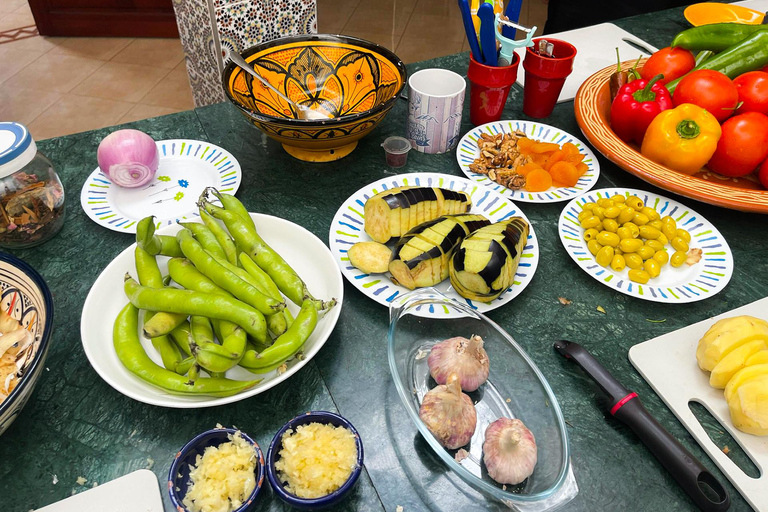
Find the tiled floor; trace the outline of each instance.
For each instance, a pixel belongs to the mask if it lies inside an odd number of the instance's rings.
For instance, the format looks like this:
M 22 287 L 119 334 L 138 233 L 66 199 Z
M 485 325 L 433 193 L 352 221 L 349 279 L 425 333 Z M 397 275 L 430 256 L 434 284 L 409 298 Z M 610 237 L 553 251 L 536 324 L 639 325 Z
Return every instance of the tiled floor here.
M 176 39 L 104 38 L 56 38 L 37 36 L 0 44 L 0 120 L 13 120 L 26 124 L 36 139 L 43 139 L 176 112 L 194 107 L 180 42 Z M 456 0 L 318 0 L 318 32 L 347 34 L 376 42 L 394 51 L 404 62 L 409 63 L 468 50 Z M 0 32 L 35 24 L 26 0 L 0 0 Z M 524 0 L 520 18 L 521 24 L 543 26 L 546 19 L 546 0 Z

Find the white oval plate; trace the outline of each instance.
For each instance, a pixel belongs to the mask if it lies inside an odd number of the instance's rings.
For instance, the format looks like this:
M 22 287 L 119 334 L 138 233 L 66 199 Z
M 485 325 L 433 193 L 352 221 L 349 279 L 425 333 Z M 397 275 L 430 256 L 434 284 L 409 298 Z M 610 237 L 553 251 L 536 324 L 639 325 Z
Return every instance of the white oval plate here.
M 135 189 L 115 186 L 103 172 L 97 167 L 84 183 L 81 193 L 81 205 L 88 217 L 102 226 L 118 232 L 135 233 L 136 222 L 149 215 L 155 215 L 158 226 L 174 224 L 178 220 L 190 219 L 197 216 L 197 200 L 206 187 L 215 187 L 221 192 L 233 195 L 238 190 L 242 177 L 241 166 L 230 153 L 216 145 L 204 141 L 172 139 L 156 142 L 160 156 L 159 166 L 155 176 L 150 184 Z
M 481 214 L 494 223 L 513 216 L 520 216 L 530 224 L 528 242 L 524 249 L 512 286 L 489 304 L 477 302 L 465 299 L 455 292 L 448 278 L 434 287 L 451 298 L 468 304 L 473 308 L 484 313 L 504 305 L 522 292 L 532 279 L 538 265 L 539 249 L 535 233 L 530 221 L 516 205 L 497 192 L 466 179 L 454 176 L 434 173 L 412 173 L 385 178 L 363 187 L 344 202 L 334 216 L 329 233 L 329 244 L 335 260 L 349 282 L 368 297 L 387 307 L 400 295 L 409 292 L 407 288 L 394 284 L 387 274 L 366 274 L 351 265 L 347 256 L 347 249 L 355 243 L 372 240 L 364 231 L 364 205 L 367 199 L 381 191 L 400 186 L 418 186 L 439 187 L 468 193 L 472 200 L 471 213 Z M 424 317 L 455 317 L 449 310 L 431 306 L 422 312 Z M 388 245 L 393 246 L 394 238 Z
M 588 146 L 570 134 L 558 128 L 543 123 L 520 120 L 503 120 L 482 125 L 475 128 L 463 136 L 458 145 L 456 153 L 458 164 L 462 171 L 469 179 L 491 187 L 513 201 L 539 203 L 549 203 L 566 201 L 591 189 L 597 182 L 600 172 L 599 164 L 594 154 Z M 583 161 L 589 167 L 585 174 L 581 176 L 575 187 L 552 187 L 546 191 L 540 192 L 530 192 L 523 190 L 511 190 L 489 179 L 486 175 L 475 173 L 469 170 L 469 166 L 480 155 L 477 143 L 481 133 L 487 133 L 494 135 L 500 133 L 511 133 L 518 130 L 523 131 L 530 138 L 547 142 L 553 142 L 561 145 L 567 142 L 573 143 L 585 157 Z
M 562 211 L 558 223 L 558 233 L 565 249 L 578 266 L 599 282 L 622 293 L 644 300 L 666 303 L 683 303 L 700 301 L 711 297 L 723 289 L 731 278 L 734 266 L 733 255 L 724 237 L 712 224 L 695 211 L 678 202 L 662 196 L 639 190 L 620 188 L 606 188 L 592 191 L 569 202 Z M 662 267 L 661 274 L 644 285 L 628 280 L 628 267 L 619 273 L 608 267 L 601 267 L 587 248 L 577 217 L 583 204 L 617 194 L 641 197 L 645 204 L 655 208 L 661 216 L 670 215 L 676 220 L 678 227 L 685 229 L 691 234 L 690 248 L 699 248 L 703 250 L 701 260 L 692 266 L 684 264 L 678 269 L 668 264 Z
M 339 317 L 343 300 L 343 281 L 330 251 L 320 239 L 302 227 L 283 219 L 266 215 L 251 213 L 259 233 L 269 245 L 283 257 L 305 281 L 315 297 L 326 299 L 337 298 L 337 305 L 320 318 L 316 328 L 303 348 L 304 357 L 301 361 L 294 359 L 288 363 L 288 370 L 279 376 L 275 371 L 257 376 L 237 366 L 227 372 L 227 377 L 238 380 L 265 379 L 256 386 L 234 396 L 218 397 L 175 395 L 147 383 L 129 372 L 119 360 L 113 347 L 112 334 L 114 319 L 128 301 L 123 291 L 123 276 L 128 271 L 136 278 L 134 257 L 135 243 L 124 250 L 104 269 L 93 285 L 86 299 L 81 319 L 81 334 L 84 351 L 94 369 L 108 384 L 121 393 L 138 401 L 153 405 L 177 408 L 195 408 L 215 406 L 239 401 L 263 392 L 288 379 L 311 360 L 324 344 L 331 333 Z M 149 340 L 140 335 L 144 349 L 157 364 L 162 365 L 161 359 Z M 159 234 L 173 235 L 181 228 L 175 224 L 159 230 Z M 157 261 L 163 274 L 167 272 L 167 258 L 160 256 Z M 297 306 L 286 299 L 287 307 L 295 314 L 300 310 Z

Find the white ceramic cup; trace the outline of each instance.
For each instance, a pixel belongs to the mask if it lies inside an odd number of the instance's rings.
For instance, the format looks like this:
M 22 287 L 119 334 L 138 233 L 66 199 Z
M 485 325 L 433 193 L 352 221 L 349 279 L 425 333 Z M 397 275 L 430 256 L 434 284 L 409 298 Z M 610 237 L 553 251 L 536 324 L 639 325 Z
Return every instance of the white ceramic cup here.
M 460 138 L 460 128 L 466 85 L 465 79 L 457 73 L 444 69 L 433 68 L 420 70 L 409 77 L 409 107 L 406 138 L 410 140 L 413 148 L 420 152 L 434 154 L 448 152 L 456 146 Z

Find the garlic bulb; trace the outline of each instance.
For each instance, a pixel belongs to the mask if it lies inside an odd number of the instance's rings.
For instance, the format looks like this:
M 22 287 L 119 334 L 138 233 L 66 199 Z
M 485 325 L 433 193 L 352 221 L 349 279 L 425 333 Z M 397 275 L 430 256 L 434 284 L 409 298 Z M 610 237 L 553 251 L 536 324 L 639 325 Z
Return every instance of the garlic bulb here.
M 461 391 L 458 375 L 451 375 L 447 380 L 447 384 L 438 386 L 427 392 L 422 401 L 419 411 L 419 416 L 441 445 L 449 449 L 455 449 L 466 445 L 471 439 L 475 430 L 477 419 L 474 405 L 469 397 Z
M 438 384 L 445 384 L 451 374 L 457 374 L 460 380 L 461 390 L 468 392 L 474 391 L 488 379 L 489 371 L 489 358 L 483 347 L 483 339 L 479 336 L 473 335 L 469 340 L 463 337 L 454 337 L 438 343 L 432 347 L 428 360 L 428 365 L 432 376 Z
M 537 461 L 537 449 L 535 440 L 531 431 L 518 419 L 500 418 L 488 426 L 485 433 L 485 440 L 483 446 L 483 459 L 490 477 L 497 482 L 503 484 L 518 484 L 522 482 L 532 474 Z

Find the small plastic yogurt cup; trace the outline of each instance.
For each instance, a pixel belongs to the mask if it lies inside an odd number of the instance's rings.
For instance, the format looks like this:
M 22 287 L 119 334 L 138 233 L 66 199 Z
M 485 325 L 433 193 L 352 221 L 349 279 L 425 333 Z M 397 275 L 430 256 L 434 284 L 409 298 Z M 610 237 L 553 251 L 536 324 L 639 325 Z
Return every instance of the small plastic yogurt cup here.
M 404 166 L 407 161 L 407 155 L 411 148 L 411 144 L 409 140 L 403 137 L 393 136 L 386 139 L 381 145 L 384 148 L 387 165 L 394 168 L 399 168 Z

